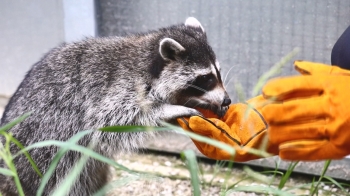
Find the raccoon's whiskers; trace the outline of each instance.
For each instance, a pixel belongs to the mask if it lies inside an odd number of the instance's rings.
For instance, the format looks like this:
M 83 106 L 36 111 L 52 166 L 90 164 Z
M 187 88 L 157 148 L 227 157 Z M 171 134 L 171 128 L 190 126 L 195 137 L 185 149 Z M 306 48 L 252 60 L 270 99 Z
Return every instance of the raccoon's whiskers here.
M 225 86 L 229 84 L 230 82 L 234 77 L 233 77 L 229 79 L 227 83 L 226 85 L 225 83 Z
M 192 98 L 190 98 L 190 99 L 186 101 L 183 105 L 186 106 L 189 101 L 191 101 Z M 197 103 L 197 105 L 198 105 L 198 104 Z
M 197 89 L 198 90 L 205 92 L 209 92 L 204 89 L 192 84 L 186 84 L 189 86 Z
M 187 106 L 187 103 L 191 101 L 193 98 L 188 99 L 183 105 L 186 106 Z M 200 103 L 196 103 L 196 105 L 190 107 L 194 107 L 193 108 L 198 106 L 199 104 L 200 106 Z
M 228 75 L 233 68 L 235 66 L 232 66 L 228 71 L 225 76 L 223 82 L 224 86 L 228 85 L 226 84 L 225 83 L 225 82 L 227 78 Z

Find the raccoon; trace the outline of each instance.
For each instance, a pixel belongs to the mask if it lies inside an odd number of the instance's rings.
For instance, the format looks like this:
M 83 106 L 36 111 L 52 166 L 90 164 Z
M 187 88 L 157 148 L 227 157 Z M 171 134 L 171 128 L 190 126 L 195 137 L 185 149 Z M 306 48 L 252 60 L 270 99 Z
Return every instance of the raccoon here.
M 12 134 L 25 146 L 44 140 L 55 140 L 66 141 L 81 130 L 97 130 L 79 141 L 78 144 L 86 146 L 91 142 L 95 143 L 94 151 L 111 158 L 116 153 L 135 149 L 142 145 L 142 141 L 148 138 L 148 133 L 109 133 L 97 131 L 98 128 L 114 125 L 137 125 L 160 126 L 162 121 L 171 122 L 178 117 L 200 115 L 195 107 L 210 109 L 219 115 L 224 114 L 231 101 L 222 83 L 219 64 L 213 51 L 208 43 L 204 28 L 197 19 L 190 17 L 184 23 L 141 34 L 134 34 L 121 37 L 89 38 L 79 42 L 65 43 L 51 50 L 38 62 L 29 71 L 6 107 L 1 122 L 2 126 L 26 112 L 31 112 L 30 116 L 25 120 L 11 129 Z M 108 165 L 89 158 L 85 167 L 70 190 L 69 195 L 92 195 L 107 183 Z M 35 195 L 40 183 L 40 179 L 24 156 L 19 156 L 14 160 L 24 191 L 26 195 Z M 48 195 L 57 187 L 80 157 L 80 153 L 68 151 L 60 161 L 54 173 L 49 180 L 44 191 L 44 195 Z M 29 152 L 44 174 L 58 149 L 52 146 L 33 150 Z M 17 195 L 15 185 L 10 177 L 0 176 L 0 190 L 3 195 Z M 14 153 L 19 150 L 13 145 L 10 150 Z

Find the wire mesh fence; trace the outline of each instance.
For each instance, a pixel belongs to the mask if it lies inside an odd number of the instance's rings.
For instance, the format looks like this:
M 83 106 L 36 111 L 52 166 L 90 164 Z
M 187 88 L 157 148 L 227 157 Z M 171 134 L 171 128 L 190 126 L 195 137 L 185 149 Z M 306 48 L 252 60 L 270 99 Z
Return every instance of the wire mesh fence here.
M 274 0 L 257 1 L 251 0 L 227 0 L 217 1 L 195 0 L 189 1 L 183 0 L 173 1 L 151 0 L 131 0 L 127 1 L 119 0 L 108 0 L 106 1 L 96 1 L 98 24 L 98 32 L 99 36 L 116 35 L 123 35 L 127 33 L 140 32 L 183 22 L 189 16 L 194 16 L 201 22 L 207 32 L 209 41 L 217 55 L 223 70 L 223 75 L 229 74 L 227 87 L 231 97 L 235 98 L 234 83 L 241 83 L 247 96 L 251 96 L 251 91 L 260 76 L 282 57 L 296 47 L 302 49 L 294 59 L 301 59 L 326 63 L 330 63 L 331 50 L 337 39 L 350 23 L 350 0 L 310 0 L 302 1 L 286 0 L 282 1 Z M 291 62 L 283 68 L 281 75 L 295 74 Z

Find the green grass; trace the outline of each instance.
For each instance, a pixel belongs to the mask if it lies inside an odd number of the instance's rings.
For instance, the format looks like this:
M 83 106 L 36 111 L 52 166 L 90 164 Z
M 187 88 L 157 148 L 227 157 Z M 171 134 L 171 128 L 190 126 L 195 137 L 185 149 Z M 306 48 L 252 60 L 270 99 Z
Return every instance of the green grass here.
M 9 152 L 9 145 L 13 140 L 11 134 L 1 129 L 1 134 L 6 138 L 6 143 L 0 147 L 0 158 L 5 161 L 8 168 L 0 168 L 0 173 L 6 175 L 14 177 L 15 182 L 18 189 L 19 195 L 24 195 L 17 174 L 16 169 L 12 161 L 13 158 L 32 149 L 37 148 L 54 145 L 60 148 L 46 172 L 42 177 L 42 181 L 37 193 L 37 195 L 42 195 L 43 188 L 52 174 L 60 159 L 69 150 L 80 152 L 82 155 L 80 159 L 62 182 L 63 182 L 51 195 L 65 195 L 70 189 L 72 185 L 83 168 L 88 158 L 93 158 L 106 163 L 116 168 L 134 174 L 132 175 L 110 183 L 102 190 L 94 195 L 104 195 L 104 192 L 116 187 L 123 186 L 135 180 L 149 176 L 129 169 L 126 167 L 91 150 L 91 146 L 85 147 L 76 144 L 77 141 L 92 131 L 83 131 L 74 136 L 69 140 L 65 142 L 52 140 L 39 142 L 24 148 L 18 153 L 13 155 Z M 293 195 L 293 190 L 298 188 L 309 189 L 311 195 L 318 195 L 318 188 L 321 182 L 334 185 L 343 191 L 342 195 L 349 195 L 345 189 L 350 185 L 337 182 L 336 180 L 324 175 L 328 168 L 330 161 L 326 162 L 320 177 L 316 180 L 302 186 L 287 189 L 286 184 L 298 162 L 291 163 L 286 172 L 277 171 L 277 164 L 275 170 L 260 172 L 254 171 L 248 167 L 244 167 L 246 176 L 231 185 L 227 180 L 230 178 L 230 171 L 233 167 L 234 162 L 230 161 L 228 163 L 228 170 L 225 181 L 222 185 L 221 195 L 227 195 L 236 192 L 252 192 L 261 194 L 284 195 Z M 211 186 L 212 181 L 208 183 L 201 180 L 200 175 L 206 171 L 201 170 L 196 156 L 194 152 L 190 150 L 186 150 L 180 154 L 190 174 L 190 179 L 194 196 L 201 195 L 201 187 L 206 186 Z M 185 134 L 194 139 L 205 142 L 226 150 L 234 155 L 234 148 L 222 143 L 181 129 L 165 123 L 166 127 L 174 130 L 181 134 Z M 241 183 L 249 179 L 265 184 L 264 185 L 246 186 Z M 216 175 L 220 170 L 227 162 L 221 161 L 217 161 L 217 166 Z M 107 131 L 114 132 L 121 132 L 124 130 L 119 127 L 109 127 Z M 141 126 L 130 126 L 126 129 L 128 133 L 135 127 L 134 131 L 142 131 Z M 258 150 L 252 152 L 263 156 L 265 154 Z M 163 128 L 158 128 L 154 127 L 154 130 L 161 131 L 166 130 Z M 280 179 L 276 187 L 276 175 Z M 152 129 L 152 127 L 144 127 L 144 130 Z M 36 167 L 35 162 L 31 166 Z M 41 175 L 39 171 L 37 175 Z
M 19 195 L 24 195 L 21 185 L 18 178 L 15 166 L 12 162 L 13 158 L 23 153 L 31 160 L 30 156 L 27 152 L 31 149 L 54 145 L 60 148 L 43 177 L 37 168 L 38 175 L 42 176 L 42 181 L 39 189 L 36 195 L 41 195 L 44 188 L 48 180 L 52 174 L 59 161 L 66 152 L 70 150 L 79 152 L 83 155 L 66 177 L 62 184 L 54 191 L 53 195 L 64 195 L 67 193 L 79 174 L 87 160 L 90 157 L 106 163 L 120 170 L 135 174 L 113 182 L 95 195 L 102 195 L 108 190 L 115 187 L 122 186 L 133 181 L 148 176 L 131 170 L 126 167 L 91 150 L 91 147 L 84 147 L 76 144 L 77 141 L 92 131 L 83 131 L 74 136 L 69 140 L 65 142 L 52 140 L 39 142 L 26 147 L 24 147 L 14 138 L 6 130 L 25 119 L 26 116 L 23 116 L 11 123 L 0 128 L 0 134 L 5 137 L 6 143 L 0 146 L 0 157 L 6 164 L 8 168 L 0 168 L 0 174 L 5 175 L 12 176 L 18 189 Z M 282 195 L 293 195 L 293 190 L 298 188 L 309 189 L 311 195 L 318 195 L 319 186 L 321 182 L 335 185 L 337 187 L 342 190 L 342 195 L 347 195 L 346 190 L 349 186 L 348 184 L 340 183 L 325 174 L 331 161 L 327 161 L 322 172 L 320 177 L 312 182 L 299 187 L 287 188 L 286 184 L 290 179 L 294 169 L 298 162 L 291 163 L 286 172 L 282 172 L 277 170 L 278 163 L 275 170 L 261 172 L 257 172 L 247 167 L 243 168 L 247 176 L 232 184 L 225 184 L 229 182 L 225 180 L 222 186 L 221 195 L 227 195 L 231 193 L 243 191 L 263 194 Z M 200 169 L 195 152 L 187 150 L 180 154 L 190 174 L 190 179 L 194 196 L 200 195 L 201 186 L 210 186 L 212 182 L 207 183 L 200 179 L 201 174 L 207 172 Z M 198 135 L 194 133 L 185 131 L 178 127 L 164 123 L 165 129 L 171 129 L 176 131 L 181 134 L 185 134 L 194 139 L 205 142 L 220 148 L 224 149 L 229 152 L 234 156 L 235 152 L 234 148 L 215 140 Z M 146 130 L 161 131 L 165 130 L 164 128 L 132 126 L 124 127 L 123 128 L 117 127 L 109 127 L 101 130 L 112 132 L 121 132 L 126 128 L 127 132 L 132 131 L 139 131 Z M 19 146 L 22 150 L 16 154 L 11 154 L 9 150 L 9 146 L 11 142 Z M 249 179 L 265 184 L 265 186 L 257 185 L 253 186 L 241 185 L 241 183 Z M 234 164 L 231 160 L 228 165 L 229 169 L 226 174 L 226 179 L 230 178 L 230 169 L 232 169 Z M 222 168 L 226 162 L 218 161 L 217 167 Z M 256 149 L 253 153 L 261 155 L 267 154 Z M 279 178 L 278 186 L 276 186 L 276 174 Z M 33 168 L 37 166 L 31 159 Z M 218 169 L 214 172 L 217 174 L 221 171 Z

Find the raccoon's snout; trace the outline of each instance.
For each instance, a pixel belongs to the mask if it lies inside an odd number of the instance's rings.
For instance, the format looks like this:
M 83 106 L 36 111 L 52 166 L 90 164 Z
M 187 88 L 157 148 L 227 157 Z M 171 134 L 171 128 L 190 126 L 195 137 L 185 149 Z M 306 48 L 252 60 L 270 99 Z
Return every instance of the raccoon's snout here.
M 226 113 L 228 109 L 230 104 L 231 104 L 231 100 L 228 95 L 226 95 L 223 100 L 222 105 L 221 103 L 221 107 L 218 107 L 217 111 L 215 112 L 220 118 L 224 116 Z
M 225 97 L 221 105 L 222 107 L 229 106 L 231 103 L 231 99 L 229 97 Z

